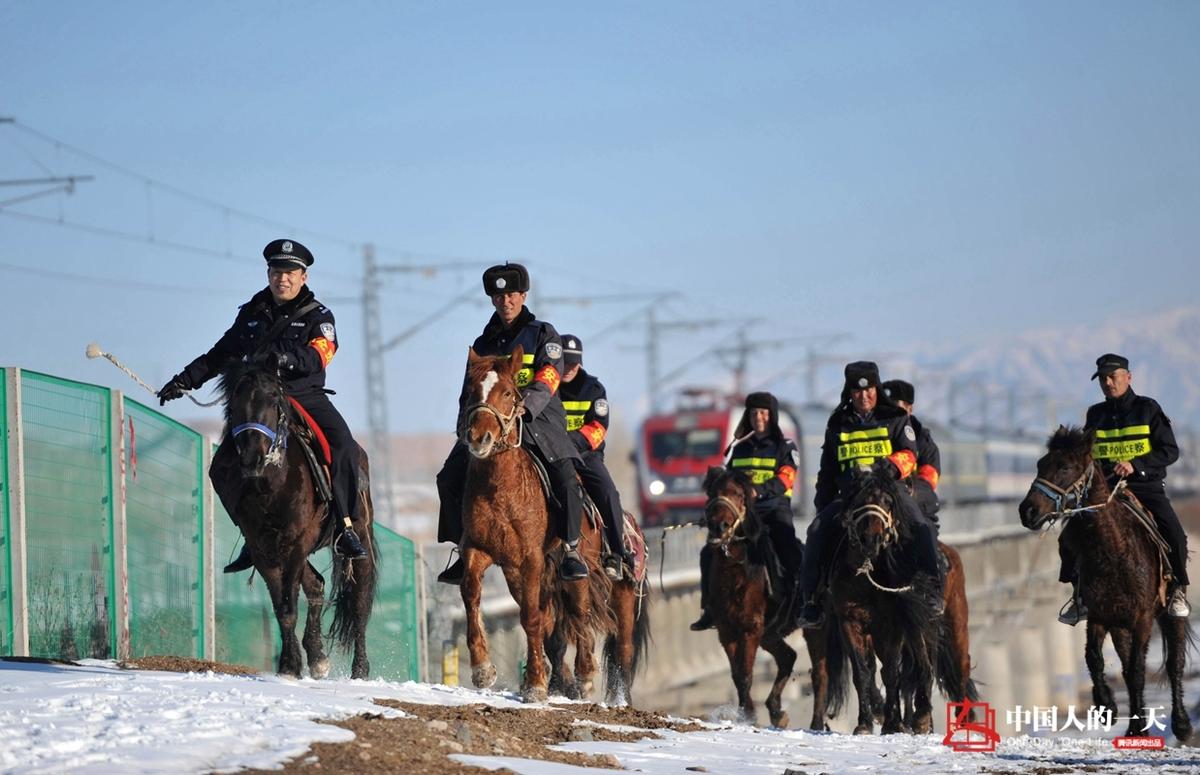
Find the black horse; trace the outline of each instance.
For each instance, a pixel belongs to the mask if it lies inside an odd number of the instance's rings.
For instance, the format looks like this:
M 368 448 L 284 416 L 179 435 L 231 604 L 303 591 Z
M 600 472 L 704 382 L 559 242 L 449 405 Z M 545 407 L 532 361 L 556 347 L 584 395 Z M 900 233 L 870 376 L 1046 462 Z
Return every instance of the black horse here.
M 845 663 L 850 660 L 858 698 L 859 714 L 855 734 L 872 734 L 875 713 L 882 709 L 882 733 L 909 731 L 928 732 L 932 725 L 931 689 L 934 673 L 933 662 L 939 652 L 940 622 L 927 601 L 929 579 L 916 572 L 912 516 L 904 507 L 898 484 L 891 476 L 865 471 L 855 476 L 841 515 L 841 534 L 831 561 L 829 603 L 841 626 L 843 648 L 831 651 L 828 663 L 830 716 L 836 715 L 847 695 Z M 915 707 L 910 730 L 901 715 L 901 698 L 910 693 Z M 875 656 L 879 656 L 885 692 L 881 709 L 875 683 Z
M 309 603 L 303 642 L 310 674 L 316 679 L 326 676 L 330 666 L 322 644 L 321 617 L 324 606 L 324 578 L 307 559 L 313 552 L 330 545 L 332 530 L 327 517 L 328 505 L 319 497 L 309 463 L 299 442 L 309 432 L 289 401 L 277 370 L 257 362 L 235 362 L 221 374 L 220 389 L 224 399 L 225 425 L 222 442 L 215 455 L 209 472 L 214 488 L 251 550 L 256 568 L 268 586 L 282 641 L 277 673 L 299 677 L 303 666 L 296 634 L 299 589 L 302 585 Z M 352 678 L 365 678 L 370 674 L 364 635 L 374 599 L 377 578 L 378 554 L 374 537 L 366 455 L 360 450 L 360 489 L 365 525 L 360 527 L 370 557 L 353 563 L 334 554 L 334 617 L 329 634 L 344 650 L 353 647 Z

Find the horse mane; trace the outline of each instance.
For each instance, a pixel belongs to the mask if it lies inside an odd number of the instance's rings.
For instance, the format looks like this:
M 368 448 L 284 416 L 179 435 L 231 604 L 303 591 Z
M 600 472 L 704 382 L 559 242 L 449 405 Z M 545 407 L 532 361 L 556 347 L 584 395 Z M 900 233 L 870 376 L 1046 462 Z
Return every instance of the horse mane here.
M 228 426 L 232 409 L 230 400 L 240 384 L 245 380 L 253 380 L 252 389 L 270 392 L 282 389 L 282 382 L 276 371 L 267 367 L 263 363 L 252 361 L 243 361 L 239 359 L 230 362 L 219 375 L 217 390 L 223 405 L 224 420 Z
M 1048 452 L 1058 452 L 1073 454 L 1090 451 L 1094 433 L 1080 426 L 1061 426 L 1048 438 L 1047 447 Z

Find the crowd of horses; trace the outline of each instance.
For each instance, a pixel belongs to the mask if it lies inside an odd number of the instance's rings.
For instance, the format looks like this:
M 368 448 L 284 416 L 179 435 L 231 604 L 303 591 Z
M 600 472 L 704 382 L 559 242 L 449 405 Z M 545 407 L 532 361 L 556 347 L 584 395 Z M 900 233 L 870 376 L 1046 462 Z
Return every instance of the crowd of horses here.
M 612 581 L 601 567 L 602 529 L 586 518 L 580 548 L 590 572 L 585 580 L 563 581 L 556 572 L 561 543 L 533 456 L 522 448 L 521 397 L 515 379 L 524 354 L 519 349 L 509 357 L 469 356 L 468 379 L 478 390 L 460 439 L 471 452 L 465 493 L 462 591 L 473 684 L 483 689 L 496 681 L 480 605 L 483 573 L 498 565 L 519 610 L 528 656 L 520 690 L 524 699 L 537 703 L 552 694 L 588 698 L 596 682 L 595 645 L 602 641 L 608 703 L 632 703 L 634 677 L 650 643 L 648 585 L 643 572 Z M 971 674 L 965 577 L 961 556 L 951 547 L 939 544 L 945 562 L 944 611 L 936 614 L 911 559 L 912 527 L 897 502 L 898 481 L 863 471 L 844 498 L 839 539 L 828 563 L 825 625 L 802 633 L 810 658 L 814 706 L 810 728 L 823 731 L 845 704 L 852 679 L 858 706 L 856 732 L 930 732 L 933 684 L 952 702 L 980 699 Z M 1082 568 L 1081 594 L 1089 612 L 1086 657 L 1096 707 L 1117 714 L 1117 702 L 1105 679 L 1101 646 L 1110 634 L 1121 661 L 1130 704 L 1130 735 L 1141 735 L 1146 653 L 1155 621 L 1161 631 L 1172 698 L 1172 730 L 1180 741 L 1190 741 L 1192 730 L 1183 699 L 1182 679 L 1192 636 L 1187 620 L 1165 615 L 1164 569 L 1153 540 L 1120 499 L 1113 498 L 1091 455 L 1092 435 L 1084 430 L 1060 427 L 1052 436 L 1028 494 L 1018 509 L 1023 526 L 1035 531 L 1065 520 L 1064 540 L 1076 545 Z M 221 378 L 227 427 L 256 422 L 274 432 L 227 437 L 211 468 L 214 487 L 251 547 L 256 567 L 268 586 L 282 641 L 277 672 L 299 677 L 303 666 L 295 632 L 300 589 L 307 595 L 308 613 L 303 640 L 310 675 L 322 678 L 328 670 L 321 629 L 325 582 L 307 558 L 330 544 L 331 532 L 301 443 L 307 430 L 289 405 L 279 375 L 265 364 L 236 363 Z M 752 510 L 754 487 L 743 473 L 714 467 L 705 481 L 708 542 L 716 547 L 711 604 L 721 644 L 727 655 L 743 719 L 756 720 L 750 684 L 759 647 L 773 656 L 778 669 L 766 702 L 772 726 L 790 725 L 781 700 L 798 655 L 785 639 L 795 628 L 754 547 L 766 537 Z M 362 454 L 360 495 L 367 524 L 355 525 L 371 553 L 364 561 L 334 560 L 332 638 L 353 651 L 352 678 L 369 675 L 365 636 L 378 574 L 366 461 Z

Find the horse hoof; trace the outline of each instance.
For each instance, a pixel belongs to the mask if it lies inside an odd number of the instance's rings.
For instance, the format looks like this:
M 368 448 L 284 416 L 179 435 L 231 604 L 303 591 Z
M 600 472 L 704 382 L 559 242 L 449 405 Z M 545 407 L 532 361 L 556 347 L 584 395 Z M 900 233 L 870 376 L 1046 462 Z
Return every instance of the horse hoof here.
M 594 682 L 590 679 L 581 682 L 579 688 L 578 699 L 586 699 L 590 697 L 594 688 Z
M 772 717 L 772 726 L 778 729 L 787 729 L 790 725 L 790 716 L 785 712 Z
M 472 669 L 472 679 L 473 685 L 477 688 L 489 688 L 494 685 L 497 676 L 496 669 L 493 664 L 488 661 L 477 666 Z
M 523 691 L 522 696 L 523 701 L 529 703 L 542 703 L 546 701 L 548 697 L 547 689 L 540 687 L 528 687 Z
M 853 731 L 853 735 L 869 735 L 873 734 L 873 727 L 866 725 L 857 725 Z
M 328 658 L 322 658 L 315 663 L 309 665 L 310 676 L 314 679 L 322 679 L 326 678 L 330 670 L 330 663 Z

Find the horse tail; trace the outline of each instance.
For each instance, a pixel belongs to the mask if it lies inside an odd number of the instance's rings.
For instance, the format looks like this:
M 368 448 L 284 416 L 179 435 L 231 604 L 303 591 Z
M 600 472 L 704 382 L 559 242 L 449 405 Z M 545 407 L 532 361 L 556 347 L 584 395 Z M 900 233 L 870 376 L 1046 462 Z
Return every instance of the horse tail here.
M 650 643 L 650 586 L 648 578 L 644 578 L 634 592 L 635 600 L 634 604 L 636 613 L 634 619 L 631 667 L 631 674 L 637 673 Z M 606 638 L 603 650 L 603 655 L 609 676 L 619 675 L 618 636 L 615 632 Z
M 955 702 L 961 702 L 966 699 L 973 701 L 979 701 L 979 696 L 977 687 L 973 678 L 965 678 L 965 696 L 958 696 L 964 686 L 964 680 L 958 656 L 955 652 L 952 634 L 943 626 L 943 639 L 938 648 L 935 667 L 935 674 L 938 687 L 943 696 Z
M 612 583 L 602 568 L 589 566 L 589 577 L 585 580 L 587 603 L 586 609 L 572 592 L 569 584 L 561 582 L 558 576 L 558 569 L 564 549 L 561 543 L 548 554 L 543 571 L 541 586 L 541 599 L 549 602 L 548 609 L 553 626 L 546 628 L 557 630 L 569 643 L 573 643 L 590 631 L 603 637 L 616 631 L 616 620 L 609 607 Z
M 829 617 L 825 628 L 827 685 L 827 715 L 831 720 L 839 714 L 848 696 L 849 660 L 840 626 L 835 618 Z
M 1188 656 L 1197 649 L 1197 636 L 1189 618 L 1171 617 L 1164 611 L 1158 618 L 1162 647 L 1162 656 L 1165 668 L 1164 679 L 1177 671 L 1179 676 L 1183 676 L 1187 668 Z
M 376 594 L 379 574 L 380 554 L 374 531 L 373 508 L 368 488 L 360 494 L 366 525 L 364 542 L 369 553 L 367 560 L 352 561 L 333 552 L 334 560 L 333 588 L 334 614 L 329 633 L 334 642 L 344 651 L 353 647 L 357 639 L 364 636 Z M 361 460 L 360 477 L 369 477 L 369 465 L 364 454 Z

